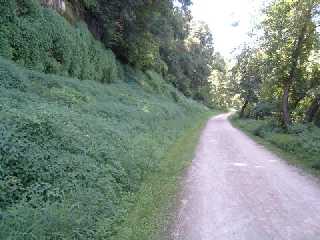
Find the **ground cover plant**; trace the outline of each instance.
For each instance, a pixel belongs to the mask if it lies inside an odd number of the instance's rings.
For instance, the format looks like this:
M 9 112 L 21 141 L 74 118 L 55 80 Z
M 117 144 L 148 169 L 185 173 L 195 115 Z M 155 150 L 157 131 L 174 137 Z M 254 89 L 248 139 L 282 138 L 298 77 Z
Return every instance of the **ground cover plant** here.
M 177 189 L 177 180 L 190 160 L 202 125 L 211 112 L 204 106 L 187 98 L 178 91 L 209 104 L 207 81 L 212 62 L 213 45 L 211 33 L 204 25 L 199 26 L 198 33 L 187 41 L 190 34 L 189 1 L 180 1 L 182 7 L 173 7 L 173 1 L 148 3 L 139 2 L 127 4 L 122 1 L 114 0 L 106 5 L 104 1 L 66 1 L 66 13 L 49 5 L 56 1 L 34 0 L 3 0 L 0 8 L 0 239 L 30 240 L 35 239 L 147 239 L 164 227 L 168 217 L 164 210 L 171 205 Z M 156 25 L 170 29 L 165 31 L 154 29 Z M 135 223 L 145 224 L 139 229 L 134 227 Z M 157 189 L 161 189 L 161 194 L 154 195 Z M 125 22 L 119 24 L 119 17 Z M 105 36 L 99 35 L 100 29 Z
M 127 81 L 119 81 L 109 85 L 91 81 L 83 81 L 35 72 L 23 69 L 8 61 L 0 58 L 0 211 L 0 239 L 28 240 L 33 239 L 107 239 L 116 234 L 121 220 L 128 210 L 127 205 L 122 202 L 127 198 L 129 202 L 134 198 L 127 197 L 138 191 L 146 176 L 151 174 L 159 168 L 169 147 L 188 129 L 196 122 L 206 117 L 208 110 L 200 104 L 186 98 L 162 80 L 154 73 L 145 74 L 123 69 L 123 75 L 127 77 Z
M 110 239 L 115 240 L 155 240 L 170 239 L 172 225 L 178 205 L 177 196 L 180 191 L 187 167 L 191 164 L 201 132 L 208 119 L 219 112 L 209 112 L 193 123 L 191 127 L 185 131 L 181 137 L 170 147 L 164 156 L 156 171 L 147 176 L 139 191 L 134 198 L 134 203 L 128 212 L 122 216 L 123 222 L 117 226 L 117 233 Z
M 118 78 L 117 73 L 116 60 L 114 55 L 111 51 L 106 49 L 101 42 L 95 40 L 83 22 L 78 22 L 72 25 L 57 12 L 49 8 L 43 8 L 38 0 L 19 1 L 5 0 L 0 7 L 0 55 L 12 60 L 28 68 L 47 73 L 52 73 L 64 76 L 68 76 L 80 79 L 93 80 L 97 80 L 103 82 L 112 82 Z

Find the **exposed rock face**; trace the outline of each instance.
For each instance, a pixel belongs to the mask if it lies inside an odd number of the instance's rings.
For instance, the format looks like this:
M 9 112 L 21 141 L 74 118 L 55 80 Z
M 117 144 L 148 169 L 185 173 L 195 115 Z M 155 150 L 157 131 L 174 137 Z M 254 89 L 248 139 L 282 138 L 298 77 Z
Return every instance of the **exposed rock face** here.
M 65 12 L 66 8 L 65 0 L 41 0 L 41 4 L 45 6 L 53 8 L 57 10 L 58 11 Z

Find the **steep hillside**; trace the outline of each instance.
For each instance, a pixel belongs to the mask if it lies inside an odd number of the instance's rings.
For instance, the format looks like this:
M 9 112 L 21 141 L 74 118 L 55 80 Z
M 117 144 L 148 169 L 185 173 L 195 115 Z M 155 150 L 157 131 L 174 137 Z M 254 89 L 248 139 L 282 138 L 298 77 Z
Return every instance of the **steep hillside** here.
M 187 99 L 164 83 L 161 94 L 146 82 L 140 83 L 133 81 L 129 83 L 121 82 L 107 85 L 92 81 L 81 81 L 24 70 L 7 61 L 0 59 L 0 95 L 1 100 L 0 111 L 0 175 L 0 206 L 1 212 L 0 239 L 106 239 L 114 234 L 113 229 L 120 217 L 127 209 L 121 204 L 123 197 L 138 190 L 146 174 L 156 171 L 170 145 L 187 129 L 204 117 L 207 110 L 193 101 Z
M 26 1 L 24 0 L 18 1 L 6 0 L 0 7 L 0 55 L 28 68 L 46 73 L 50 73 L 82 79 L 86 79 L 95 80 L 108 83 L 119 79 L 118 68 L 115 57 L 111 50 L 107 50 L 102 43 L 95 40 L 83 22 L 78 22 L 73 26 L 63 17 L 57 12 L 50 8 L 43 8 L 37 0 Z
M 79 17 L 87 17 L 80 14 L 75 17 L 75 12 L 67 12 L 78 4 L 83 4 L 83 1 L 67 1 L 68 6 L 58 5 L 65 1 L 11 0 L 4 0 L 0 7 L 0 239 L 28 240 L 89 239 L 122 239 L 139 235 L 126 223 L 136 224 L 137 218 L 154 220 L 154 210 L 168 206 L 169 197 L 175 193 L 176 179 L 192 156 L 193 146 L 203 121 L 208 117 L 209 109 L 200 104 L 187 98 L 170 84 L 170 75 L 155 66 L 149 69 L 130 62 L 126 64 L 117 60 L 113 52 L 106 48 L 106 44 L 96 40 L 88 29 L 86 23 L 80 21 Z M 149 223 L 147 228 L 140 228 L 139 239 L 148 239 L 155 228 Z M 181 136 L 185 136 L 175 148 L 188 154 L 177 154 L 171 147 Z M 148 217 L 144 213 L 144 206 L 149 206 Z M 161 189 L 161 196 L 151 195 Z M 138 50 L 137 58 L 143 55 Z M 156 59 L 150 58 L 152 63 L 156 63 Z M 151 193 L 145 189 L 152 189 Z
M 47 73 L 51 73 L 75 78 L 95 80 L 108 83 L 124 78 L 120 75 L 123 67 L 129 65 L 133 68 L 143 71 L 151 70 L 161 75 L 165 80 L 173 85 L 187 96 L 203 102 L 208 106 L 212 106 L 209 77 L 212 69 L 216 67 L 215 60 L 212 34 L 206 24 L 191 24 L 190 8 L 191 0 L 182 0 L 150 1 L 112 0 L 108 1 L 100 0 L 3 0 L 0 6 L 0 55 L 28 68 Z

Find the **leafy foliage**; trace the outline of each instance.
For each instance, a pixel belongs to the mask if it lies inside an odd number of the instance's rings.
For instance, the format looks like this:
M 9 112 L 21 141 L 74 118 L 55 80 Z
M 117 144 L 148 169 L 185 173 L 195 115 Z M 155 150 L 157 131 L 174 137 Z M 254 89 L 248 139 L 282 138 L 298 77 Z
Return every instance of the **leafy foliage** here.
M 233 73 L 233 84 L 244 104 L 242 108 L 242 115 L 248 117 L 247 119 L 235 119 L 237 125 L 252 134 L 264 139 L 269 145 L 274 146 L 289 154 L 286 158 L 294 159 L 294 163 L 316 170 L 320 170 L 319 151 L 320 147 L 319 128 L 311 122 L 317 123 L 320 112 L 319 75 L 320 64 L 319 59 L 319 32 L 317 28 L 319 15 L 319 0 L 312 0 L 308 1 L 296 0 L 291 1 L 275 0 L 265 9 L 264 21 L 258 26 L 264 33 L 255 46 L 245 49 L 238 56 L 238 60 Z M 254 81 L 248 81 L 248 76 L 254 76 Z
M 235 67 L 234 84 L 237 91 L 244 103 L 242 110 L 246 109 L 248 116 L 257 116 L 257 110 L 263 106 L 272 106 L 272 111 L 264 111 L 263 115 L 272 115 L 275 119 L 280 120 L 283 126 L 289 131 L 290 125 L 297 122 L 314 122 L 320 109 L 319 78 L 319 71 L 320 67 L 319 56 L 319 32 L 317 20 L 319 17 L 319 0 L 304 1 L 300 0 L 288 1 L 277 0 L 272 2 L 265 10 L 264 19 L 259 26 L 263 33 L 256 45 L 241 52 L 238 56 L 238 62 Z M 248 81 L 246 75 L 254 76 L 253 81 Z
M 73 27 L 55 11 L 47 8 L 42 8 L 37 0 L 5 0 L 0 7 L 0 23 L 0 55 L 10 59 L 28 68 L 48 73 L 52 73 L 82 79 L 88 79 L 97 80 L 103 82 L 112 82 L 118 79 L 116 63 L 115 57 L 110 50 L 106 50 L 104 46 L 93 38 L 91 34 L 82 22 Z
M 39 239 L 109 239 L 118 233 L 118 227 L 127 215 L 137 192 L 146 177 L 156 171 L 163 163 L 163 157 L 172 143 L 193 124 L 205 116 L 208 109 L 182 95 L 178 90 L 205 103 L 209 102 L 208 81 L 212 65 L 213 45 L 212 36 L 207 26 L 202 25 L 190 34 L 190 0 L 168 1 L 71 0 L 67 2 L 67 13 L 62 13 L 42 6 L 38 0 L 2 0 L 0 8 L 0 55 L 12 61 L 0 59 L 0 239 L 30 240 Z M 30 69 L 26 71 L 10 61 Z M 180 172 L 178 166 L 174 173 Z M 175 88 L 167 82 L 175 84 Z
M 168 148 L 189 126 L 207 110 L 193 101 L 187 99 L 172 87 L 166 84 L 162 78 L 155 73 L 150 72 L 148 76 L 129 69 L 121 69 L 127 81 L 106 85 L 91 81 L 81 81 L 23 70 L 0 58 L 0 112 L 0 209 L 1 213 L 0 232 L 0 239 L 105 239 L 115 234 L 117 222 L 128 209 L 122 202 L 138 190 L 146 174 L 156 170 Z M 171 97 L 174 92 L 177 98 Z M 136 81 L 143 78 L 144 82 Z
M 238 101 L 238 99 L 232 86 L 232 76 L 227 68 L 227 64 L 224 59 L 219 53 L 215 53 L 214 56 L 213 65 L 211 73 L 209 79 L 210 91 L 211 105 L 221 109 L 225 110 L 231 107 L 234 107 Z
M 191 16 L 189 8 L 191 1 L 184 0 L 176 1 L 171 0 L 159 1 L 151 1 L 141 0 L 137 1 L 127 0 L 123 1 L 115 0 L 106 1 L 102 0 L 69 0 L 65 14 L 52 9 L 41 6 L 38 0 L 4 0 L 0 8 L 1 15 L 0 20 L 0 55 L 29 68 L 47 73 L 52 73 L 82 79 L 91 79 L 109 83 L 121 78 L 119 75 L 115 56 L 123 63 L 142 71 L 152 70 L 158 73 L 186 95 L 210 105 L 211 101 L 210 87 L 208 81 L 213 63 L 213 39 L 208 27 L 204 23 L 199 24 L 191 23 Z

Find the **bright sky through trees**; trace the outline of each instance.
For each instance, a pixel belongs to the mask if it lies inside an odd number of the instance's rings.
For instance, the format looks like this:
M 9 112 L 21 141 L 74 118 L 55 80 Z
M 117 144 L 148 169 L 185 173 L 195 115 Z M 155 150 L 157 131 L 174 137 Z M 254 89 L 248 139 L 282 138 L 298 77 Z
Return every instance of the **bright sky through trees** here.
M 205 21 L 210 27 L 213 32 L 216 50 L 222 53 L 226 57 L 230 58 L 232 55 L 230 54 L 233 49 L 238 47 L 242 43 L 248 39 L 247 34 L 251 29 L 255 22 L 259 21 L 260 11 L 270 0 L 193 0 L 192 12 L 195 20 Z

